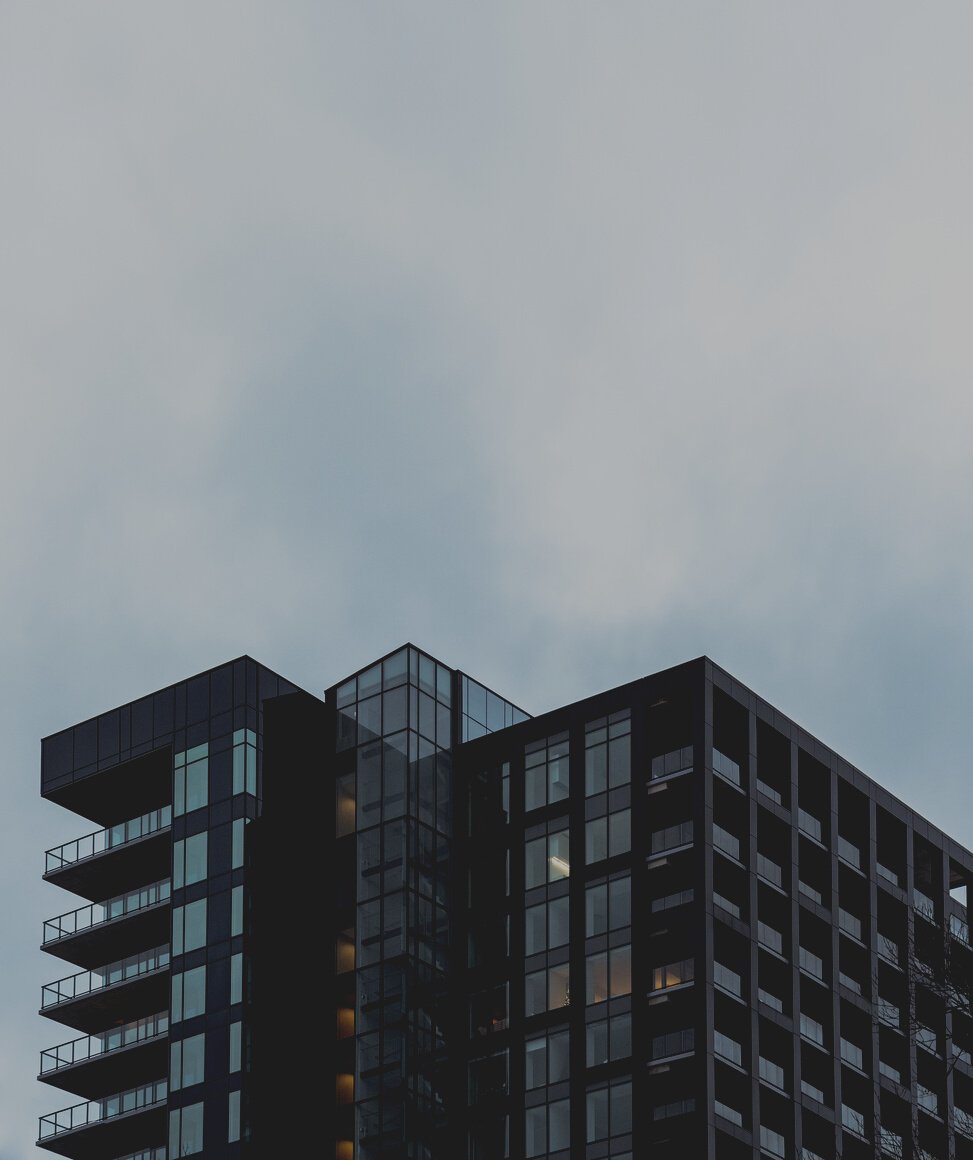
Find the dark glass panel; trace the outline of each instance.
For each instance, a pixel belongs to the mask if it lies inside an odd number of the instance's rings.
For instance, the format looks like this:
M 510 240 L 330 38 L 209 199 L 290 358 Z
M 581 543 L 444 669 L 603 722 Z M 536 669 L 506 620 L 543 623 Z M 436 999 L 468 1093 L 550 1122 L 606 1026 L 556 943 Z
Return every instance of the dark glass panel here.
M 98 718 L 98 739 L 99 761 L 117 755 L 119 747 L 119 715 L 117 709 Z
M 97 721 L 90 721 L 76 727 L 74 731 L 74 760 L 76 769 L 96 763 L 97 758 Z

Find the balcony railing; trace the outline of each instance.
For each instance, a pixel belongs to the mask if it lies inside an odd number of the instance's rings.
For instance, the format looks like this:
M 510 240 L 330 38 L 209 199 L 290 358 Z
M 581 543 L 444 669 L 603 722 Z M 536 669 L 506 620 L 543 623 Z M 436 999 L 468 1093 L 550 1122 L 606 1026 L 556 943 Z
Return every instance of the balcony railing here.
M 165 1146 L 153 1148 L 144 1149 L 134 1153 L 127 1154 L 123 1157 L 119 1157 L 118 1160 L 166 1160 L 167 1156 L 167 1151 Z
M 651 758 L 650 780 L 656 780 L 665 778 L 690 771 L 693 767 L 693 747 L 689 745 Z
M 170 961 L 170 947 L 166 945 L 127 958 L 94 970 L 86 970 L 45 985 L 42 989 L 42 1011 L 59 1003 L 70 1001 L 136 977 L 168 966 Z
M 45 872 L 49 873 L 159 831 L 171 825 L 172 808 L 168 805 L 117 825 L 96 831 L 47 851 Z
M 103 902 L 93 903 L 45 921 L 43 931 L 43 946 L 59 940 L 150 907 L 168 900 L 170 896 L 170 880 L 166 879 Z
M 43 1141 L 59 1134 L 101 1123 L 112 1118 L 165 1103 L 167 1096 L 167 1080 L 160 1080 L 103 1099 L 84 1102 L 40 1117 L 39 1141 Z
M 140 1019 L 98 1034 L 78 1038 L 43 1051 L 41 1055 L 41 1076 L 65 1067 L 69 1067 L 94 1058 L 98 1058 L 136 1043 L 155 1039 L 167 1034 L 169 1025 L 168 1012 L 163 1012 L 148 1018 Z

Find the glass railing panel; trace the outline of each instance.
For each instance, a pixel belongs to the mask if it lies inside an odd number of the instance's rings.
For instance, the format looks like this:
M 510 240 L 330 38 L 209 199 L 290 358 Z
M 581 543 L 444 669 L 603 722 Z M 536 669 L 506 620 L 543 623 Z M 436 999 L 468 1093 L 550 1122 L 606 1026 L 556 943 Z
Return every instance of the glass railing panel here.
M 741 772 L 739 763 L 734 760 L 714 747 L 713 751 L 713 771 L 736 786 L 741 786 Z
M 41 1052 L 41 1075 L 46 1074 L 64 1067 L 72 1066 L 134 1044 L 163 1036 L 168 1032 L 169 1021 L 168 1012 L 163 1012 L 156 1015 L 131 1022 L 94 1035 L 83 1036 Z
M 915 887 L 913 890 L 913 905 L 916 912 L 930 921 L 935 921 L 935 904 L 933 899 Z
M 858 847 L 843 837 L 839 835 L 837 839 L 837 852 L 839 857 L 847 863 L 857 869 L 861 869 L 861 853 Z
M 43 1141 L 59 1134 L 97 1124 L 121 1115 L 164 1103 L 167 1097 L 167 1080 L 161 1080 L 98 1100 L 87 1101 L 40 1117 L 39 1140 Z
M 652 833 L 650 839 L 650 852 L 654 854 L 673 849 L 693 843 L 693 821 L 687 821 Z
M 100 903 L 93 903 L 45 921 L 43 931 L 43 945 L 50 943 L 168 900 L 171 892 L 170 880 L 166 879 Z
M 655 780 L 660 779 L 690 771 L 693 767 L 693 747 L 689 745 L 651 758 L 650 779 Z
M 822 839 L 822 825 L 819 819 L 808 811 L 800 807 L 798 808 L 798 826 L 801 831 L 820 842 Z
M 756 867 L 758 875 L 777 886 L 782 888 L 783 880 L 783 876 L 782 867 L 758 851 L 756 858 Z
M 46 985 L 42 989 L 42 1010 L 59 1003 L 74 1000 L 87 994 L 169 966 L 170 960 L 170 947 L 165 945 L 96 969 L 79 972 Z
M 171 826 L 172 807 L 168 805 L 117 825 L 96 831 L 46 851 L 46 874 L 162 830 Z

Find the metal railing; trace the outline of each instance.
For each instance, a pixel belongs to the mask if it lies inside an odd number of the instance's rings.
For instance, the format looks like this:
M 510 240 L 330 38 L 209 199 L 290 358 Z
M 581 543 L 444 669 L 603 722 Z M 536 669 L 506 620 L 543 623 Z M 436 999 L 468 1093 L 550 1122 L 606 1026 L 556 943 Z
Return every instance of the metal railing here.
M 170 896 L 170 880 L 166 879 L 99 903 L 93 903 L 45 921 L 43 929 L 43 946 L 114 920 L 118 919 L 168 900 Z
M 164 1146 L 155 1148 L 146 1149 L 117 1158 L 117 1160 L 167 1160 L 167 1151 Z
M 159 831 L 171 826 L 172 808 L 168 805 L 122 823 L 96 831 L 46 851 L 45 873 L 49 873 Z
M 84 1102 L 40 1117 L 39 1140 L 43 1141 L 59 1134 L 97 1124 L 116 1117 L 165 1103 L 167 1096 L 167 1080 L 159 1080 L 103 1099 Z
M 79 972 L 43 986 L 42 991 L 42 1010 L 63 1002 L 67 1002 L 128 980 L 170 966 L 170 946 L 166 945 L 134 955 L 97 969 Z
M 159 1038 L 167 1034 L 169 1026 L 168 1011 L 137 1020 L 93 1035 L 83 1036 L 43 1051 L 41 1055 L 41 1075 L 103 1056 L 136 1043 Z

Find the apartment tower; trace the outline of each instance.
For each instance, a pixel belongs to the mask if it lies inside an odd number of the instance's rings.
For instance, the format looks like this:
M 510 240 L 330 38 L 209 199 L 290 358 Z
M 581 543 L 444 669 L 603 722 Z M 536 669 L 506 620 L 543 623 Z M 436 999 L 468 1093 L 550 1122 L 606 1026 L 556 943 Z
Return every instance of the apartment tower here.
M 966 907 L 973 855 L 704 657 L 535 717 L 410 644 L 314 697 L 245 656 L 49 737 L 42 744 L 42 794 L 99 828 L 47 853 L 45 878 L 80 897 L 44 925 L 43 948 L 69 965 L 69 974 L 43 986 L 41 1013 L 70 1029 L 67 1041 L 42 1052 L 40 1078 L 76 1098 L 40 1121 L 39 1145 L 77 1160 L 229 1160 L 313 1154 L 344 1160 L 634 1160 L 866 1159 L 963 1160 L 973 1157 L 973 961 Z

